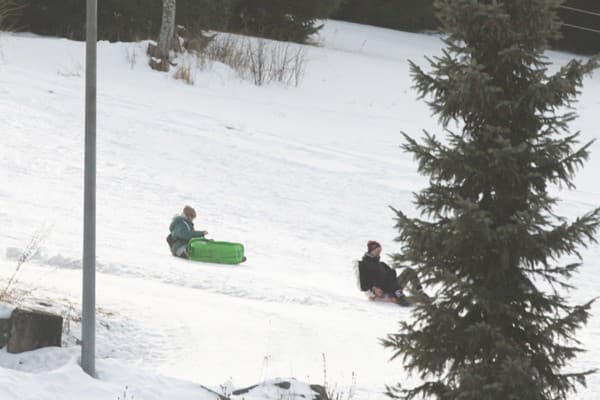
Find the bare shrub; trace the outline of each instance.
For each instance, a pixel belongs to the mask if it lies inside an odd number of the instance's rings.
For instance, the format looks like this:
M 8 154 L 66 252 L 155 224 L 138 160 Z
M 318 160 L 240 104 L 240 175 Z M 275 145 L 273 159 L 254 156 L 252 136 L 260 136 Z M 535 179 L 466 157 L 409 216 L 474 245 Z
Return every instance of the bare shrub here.
M 288 86 L 299 86 L 304 76 L 306 64 L 306 55 L 304 47 L 287 42 L 280 42 L 254 38 L 249 38 L 232 35 L 219 35 L 210 42 L 199 56 L 201 60 L 198 64 L 204 67 L 208 62 L 219 62 L 227 65 L 235 71 L 241 79 L 249 81 L 258 86 L 274 83 L 278 83 Z
M 303 47 L 282 42 L 269 42 L 263 39 L 259 39 L 255 41 L 249 41 L 246 49 L 250 63 L 249 71 L 255 84 L 259 86 L 273 82 L 277 82 L 282 83 L 287 86 L 298 86 L 303 78 L 306 62 L 305 51 Z
M 1 36 L 3 32 L 1 31 L 10 31 L 16 28 L 15 27 L 14 24 L 8 22 L 9 19 L 18 15 L 19 11 L 23 6 L 17 6 L 13 0 L 0 0 L 0 34 Z M 0 62 L 4 63 L 5 58 L 2 47 L 0 42 Z M 0 36 L 0 40 L 2 37 Z
M 127 63 L 130 67 L 133 70 L 137 62 L 138 51 L 138 47 L 137 43 L 133 43 L 128 45 L 124 48 L 124 50 Z
M 124 389 L 123 393 L 117 397 L 117 400 L 134 400 L 134 396 L 132 394 L 128 393 L 129 389 L 129 388 L 127 385 Z
M 182 65 L 177 68 L 177 69 L 173 76 L 177 80 L 181 80 L 190 85 L 194 85 L 194 78 L 192 74 L 192 68 L 188 65 Z
M 57 74 L 63 77 L 70 78 L 78 78 L 82 76 L 83 70 L 82 64 L 80 62 L 76 62 L 72 61 L 73 62 L 69 65 L 64 65 L 58 68 L 57 70 Z
M 178 33 L 181 40 L 181 47 L 191 53 L 199 54 L 204 52 L 205 48 L 219 35 L 215 33 L 207 34 L 202 33 L 198 34 L 192 34 L 184 28 L 180 26 L 179 33 Z
M 18 282 L 18 275 L 24 264 L 31 260 L 34 256 L 38 254 L 41 245 L 47 234 L 46 229 L 41 229 L 36 231 L 23 251 L 17 260 L 17 263 L 15 269 L 2 290 L 0 290 L 0 301 L 3 301 L 11 303 L 19 302 L 24 293 L 20 291 L 15 287 Z
M 268 54 L 266 46 L 266 41 L 263 39 L 258 39 L 255 45 L 250 41 L 247 42 L 246 49 L 247 56 L 249 63 L 249 69 L 246 71 L 250 73 L 249 78 L 253 80 L 254 84 L 261 86 L 265 84 L 267 78 L 268 62 Z
M 223 384 L 219 385 L 219 394 L 225 398 L 230 398 L 232 395 L 234 390 L 233 389 L 233 385 L 231 381 L 230 381 Z
M 331 400 L 353 400 L 356 395 L 356 387 L 357 383 L 356 379 L 356 375 L 353 371 L 351 378 L 351 382 L 350 385 L 346 391 L 342 386 L 337 384 L 333 385 L 328 381 L 327 368 L 327 360 L 325 355 L 323 352 L 322 356 L 323 362 L 323 386 L 327 395 L 327 398 Z
M 241 71 L 247 69 L 249 64 L 244 47 L 243 40 L 236 36 L 232 35 L 218 35 L 205 47 L 201 55 L 211 62 L 219 62 L 224 64 L 236 71 Z
M 72 302 L 68 301 L 68 305 L 62 314 L 63 320 L 63 331 L 66 335 L 71 333 L 71 322 L 81 322 L 81 316 L 76 314 L 77 312 Z

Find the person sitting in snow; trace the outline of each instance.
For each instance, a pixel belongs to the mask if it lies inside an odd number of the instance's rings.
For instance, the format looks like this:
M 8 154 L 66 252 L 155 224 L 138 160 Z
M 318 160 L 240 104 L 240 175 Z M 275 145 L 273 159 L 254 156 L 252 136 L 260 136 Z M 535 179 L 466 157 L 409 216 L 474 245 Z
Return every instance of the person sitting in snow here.
M 206 231 L 195 231 L 193 221 L 196 217 L 196 212 L 191 206 L 185 206 L 182 214 L 174 217 L 169 227 L 170 233 L 167 238 L 172 254 L 175 256 L 188 259 L 187 248 L 189 240 L 193 238 L 203 238 L 209 233 Z
M 366 292 L 370 300 L 392 302 L 404 306 L 408 306 L 412 304 L 404 293 L 404 289 L 410 285 L 410 290 L 415 294 L 414 299 L 424 301 L 429 297 L 424 293 L 416 272 L 411 268 L 406 267 L 398 277 L 396 270 L 390 267 L 380 259 L 382 248 L 378 242 L 370 240 L 367 244 L 367 251 L 358 265 L 360 287 L 363 292 Z

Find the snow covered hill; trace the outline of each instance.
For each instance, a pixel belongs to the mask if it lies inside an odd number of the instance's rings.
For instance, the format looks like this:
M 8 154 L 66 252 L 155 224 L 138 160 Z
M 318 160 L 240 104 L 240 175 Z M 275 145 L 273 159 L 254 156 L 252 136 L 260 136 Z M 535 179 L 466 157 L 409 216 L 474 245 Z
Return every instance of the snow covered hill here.
M 85 392 L 90 399 L 116 399 L 126 387 L 139 400 L 170 398 L 199 397 L 197 383 L 217 390 L 225 383 L 240 387 L 276 377 L 294 377 L 305 382 L 322 383 L 325 367 L 328 382 L 348 389 L 356 378 L 356 399 L 383 399 L 384 385 L 410 381 L 398 361 L 388 362 L 391 355 L 377 340 L 396 329 L 398 321 L 411 317 L 409 311 L 394 306 L 368 303 L 357 289 L 351 262 L 361 256 L 369 239 L 382 241 L 385 253 L 396 251 L 391 206 L 413 210 L 411 193 L 425 184 L 411 158 L 399 149 L 402 131 L 418 136 L 422 129 L 440 132 L 425 103 L 417 101 L 408 72 L 408 59 L 424 64 L 423 56 L 440 54 L 440 38 L 330 21 L 320 35 L 320 46 L 306 47 L 308 62 L 305 79 L 299 88 L 257 87 L 239 80 L 232 71 L 221 65 L 195 73 L 194 87 L 147 67 L 143 44 L 99 43 L 98 190 L 98 352 L 101 382 L 88 383 L 76 366 L 77 348 L 37 352 L 16 358 L 0 352 L 0 386 L 13 388 L 3 399 L 75 399 Z M 0 228 L 0 277 L 12 275 L 17 253 L 37 230 L 47 230 L 40 254 L 20 271 L 20 285 L 36 299 L 52 299 L 59 311 L 75 314 L 80 307 L 83 176 L 83 43 L 37 36 L 0 34 Z M 198 208 L 197 227 L 210 231 L 210 237 L 246 243 L 248 262 L 238 267 L 195 264 L 172 258 L 164 241 L 170 220 L 186 203 Z M 591 160 L 577 178 L 578 191 L 560 193 L 562 214 L 574 217 L 600 204 L 600 144 L 593 145 Z M 587 80 L 577 108 L 582 117 L 572 125 L 590 140 L 600 133 L 600 74 Z M 586 265 L 575 281 L 574 301 L 584 301 L 597 296 L 600 289 L 600 246 L 585 249 Z M 576 369 L 600 367 L 600 305 L 594 306 L 594 316 L 579 337 L 590 351 L 579 358 Z M 576 399 L 591 400 L 600 396 L 600 376 L 592 376 Z M 565 63 L 571 55 L 550 53 L 555 64 Z M 77 338 L 79 326 L 74 321 L 69 335 Z

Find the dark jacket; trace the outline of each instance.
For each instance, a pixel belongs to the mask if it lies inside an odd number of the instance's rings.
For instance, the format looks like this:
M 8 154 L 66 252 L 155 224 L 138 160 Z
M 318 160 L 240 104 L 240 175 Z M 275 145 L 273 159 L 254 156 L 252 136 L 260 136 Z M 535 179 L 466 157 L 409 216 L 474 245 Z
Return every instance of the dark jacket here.
M 393 293 L 400 288 L 397 279 L 396 271 L 380 260 L 380 257 L 374 257 L 367 253 L 359 263 L 359 273 L 361 290 L 365 291 L 369 290 L 373 287 L 377 287 L 388 293 Z
M 183 246 L 187 246 L 190 239 L 198 237 L 203 238 L 205 234 L 201 231 L 195 231 L 193 222 L 189 221 L 185 217 L 181 216 L 175 216 L 172 221 L 169 228 L 170 232 L 170 241 L 168 238 L 167 241 L 169 242 L 171 251 L 174 255 L 177 250 Z

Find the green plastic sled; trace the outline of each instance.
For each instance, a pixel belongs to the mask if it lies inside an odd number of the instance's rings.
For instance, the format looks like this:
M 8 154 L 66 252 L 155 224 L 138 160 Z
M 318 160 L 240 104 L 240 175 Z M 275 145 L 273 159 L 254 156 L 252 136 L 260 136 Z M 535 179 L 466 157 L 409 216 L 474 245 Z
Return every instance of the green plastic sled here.
M 189 241 L 188 246 L 188 254 L 190 260 L 210 263 L 225 264 L 229 264 L 233 265 L 242 263 L 244 260 L 244 245 L 237 243 L 232 243 L 217 241 L 212 241 L 200 238 L 194 238 Z

